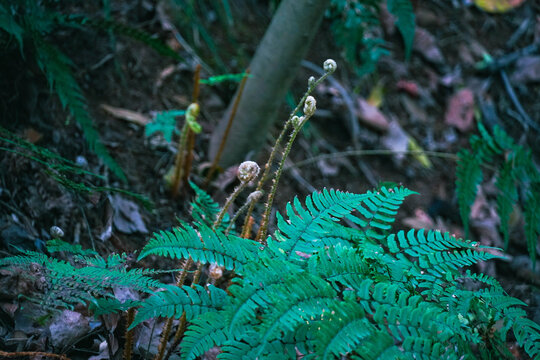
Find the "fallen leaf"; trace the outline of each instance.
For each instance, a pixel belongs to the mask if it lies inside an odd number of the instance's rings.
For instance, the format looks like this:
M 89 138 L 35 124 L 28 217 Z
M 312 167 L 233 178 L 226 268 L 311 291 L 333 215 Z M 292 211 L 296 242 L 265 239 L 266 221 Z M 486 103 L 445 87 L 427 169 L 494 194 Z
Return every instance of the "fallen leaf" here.
M 382 105 L 384 98 L 384 87 L 382 83 L 380 82 L 379 81 L 371 91 L 369 97 L 368 95 L 367 101 L 369 104 L 378 108 Z
M 123 198 L 119 195 L 112 195 L 110 198 L 111 203 L 114 210 L 113 223 L 117 230 L 126 234 L 131 234 L 137 232 L 145 234 L 149 232 L 148 231 L 141 216 L 138 205 L 131 201 Z
M 476 6 L 483 10 L 487 12 L 494 13 L 503 13 L 513 9 L 523 4 L 527 0 L 473 0 Z
M 24 138 L 28 141 L 33 144 L 36 144 L 43 136 L 44 135 L 33 128 L 26 128 L 24 131 Z
M 435 225 L 433 220 L 423 209 L 418 208 L 414 210 L 414 216 L 405 218 L 402 220 L 403 224 L 409 227 L 416 229 L 433 229 Z
M 415 31 L 413 49 L 418 52 L 427 60 L 435 64 L 442 64 L 445 62 L 442 53 L 438 47 L 436 43 L 436 38 L 426 30 L 419 27 L 417 27 Z
M 433 166 L 431 162 L 425 153 L 422 147 L 418 144 L 414 138 L 410 137 L 409 138 L 409 149 L 413 152 L 412 156 L 424 167 L 428 169 L 429 169 Z
M 87 318 L 80 314 L 80 313 L 68 310 L 64 310 L 54 318 L 48 328 L 51 336 L 50 341 L 55 348 L 61 348 L 71 343 L 74 343 L 74 340 L 87 334 L 90 330 L 89 322 Z
M 513 83 L 527 83 L 540 82 L 540 56 L 529 56 L 521 58 L 516 62 L 514 71 L 510 78 Z
M 445 116 L 445 123 L 453 126 L 463 132 L 466 132 L 472 130 L 474 117 L 474 94 L 470 89 L 464 88 L 451 97 L 449 101 Z
M 397 89 L 405 92 L 410 95 L 414 97 L 418 97 L 419 95 L 419 89 L 418 84 L 412 81 L 404 80 L 399 80 L 396 85 Z
M 357 102 L 358 104 L 358 111 L 357 115 L 360 120 L 364 123 L 378 130 L 383 131 L 388 131 L 389 123 L 384 114 L 376 107 L 372 105 L 364 99 L 358 98 Z
M 331 159 L 320 159 L 317 163 L 318 167 L 321 172 L 322 175 L 327 176 L 334 176 L 338 174 L 339 170 L 339 166 L 336 162 Z
M 408 134 L 404 131 L 397 121 L 393 120 L 395 121 L 390 122 L 387 133 L 381 140 L 384 147 L 394 152 L 394 158 L 397 164 L 400 165 L 404 158 L 409 145 L 409 138 Z
M 417 101 L 411 99 L 411 98 L 404 96 L 400 96 L 400 100 L 405 109 L 409 115 L 410 119 L 415 122 L 427 123 L 428 119 L 428 116 L 425 110 L 419 105 Z
M 122 120 L 124 120 L 143 126 L 147 125 L 150 121 L 150 117 L 144 115 L 139 112 L 134 111 L 126 109 L 115 107 L 105 104 L 101 104 L 100 107 L 108 113 L 113 116 Z

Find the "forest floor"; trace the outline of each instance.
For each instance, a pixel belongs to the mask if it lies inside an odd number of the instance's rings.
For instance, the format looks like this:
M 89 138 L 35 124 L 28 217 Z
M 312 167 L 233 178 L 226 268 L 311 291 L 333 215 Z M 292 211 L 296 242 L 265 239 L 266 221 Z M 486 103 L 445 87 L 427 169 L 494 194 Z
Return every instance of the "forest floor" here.
M 331 81 L 325 82 L 313 93 L 318 102 L 318 112 L 302 132 L 295 145 L 276 200 L 275 209 L 283 213 L 287 202 L 325 187 L 361 193 L 377 186 L 380 181 L 398 183 L 421 194 L 406 199 L 395 228 L 434 228 L 464 236 L 455 194 L 456 159 L 438 156 L 434 153 L 455 154 L 463 147 L 469 147 L 469 137 L 477 132 L 475 116 L 490 125 L 501 125 L 520 144 L 531 148 L 536 161 L 540 160 L 540 132 L 527 125 L 512 99 L 512 89 L 530 120 L 540 126 L 540 4 L 532 0 L 507 14 L 491 15 L 472 6 L 454 5 L 449 1 L 416 1 L 417 28 L 414 50 L 408 63 L 404 60 L 401 39 L 387 14 L 381 14 L 381 35 L 393 51 L 379 61 L 376 73 L 360 79 L 342 58 L 325 19 L 291 90 L 292 98 L 299 99 L 312 73 L 310 66 L 320 66 L 327 57 L 337 60 L 338 70 Z M 104 192 L 80 193 L 64 187 L 49 175 L 46 167 L 16 152 L 0 151 L 0 257 L 16 251 L 12 246 L 41 251 L 53 225 L 64 229 L 65 239 L 96 250 L 103 255 L 140 250 L 153 233 L 177 225 L 177 218 L 188 220 L 192 191 L 184 186 L 176 199 L 172 198 L 163 178 L 174 163 L 177 137 L 169 144 L 159 133 L 148 137 L 140 122 L 149 121 L 156 112 L 185 108 L 190 104 L 196 61 L 165 26 L 170 20 L 150 2 L 120 2 L 111 7 L 112 18 L 156 35 L 181 52 L 187 61 L 180 64 L 129 38 L 86 29 L 58 31 L 51 39 L 74 62 L 77 77 L 102 140 L 127 176 L 127 184 L 118 180 L 87 147 L 82 131 L 73 121 L 66 123 L 67 115 L 37 66 L 16 52 L 0 58 L 0 125 L 20 137 L 79 164 L 87 170 L 104 176 L 104 181 L 79 174 L 74 180 L 103 186 L 118 187 L 147 197 L 155 206 L 150 210 L 128 195 Z M 52 351 L 51 329 L 25 320 L 22 314 L 33 309 L 19 307 L 18 296 L 34 290 L 12 273 L 0 269 L 0 349 L 8 351 Z M 521 212 L 517 208 L 505 258 L 482 265 L 481 271 L 500 280 L 509 294 L 524 301 L 533 320 L 540 322 L 540 271 L 532 271 L 524 237 Z M 244 10 L 235 7 L 236 36 L 242 51 L 233 48 L 210 14 L 207 19 L 210 33 L 226 57 L 228 53 L 243 53 L 224 62 L 230 73 L 242 73 L 271 19 L 269 6 L 248 2 Z M 196 136 L 192 180 L 201 185 L 210 162 L 207 152 L 209 137 L 233 97 L 237 83 L 223 83 L 217 86 L 201 86 L 200 100 L 202 133 Z M 471 214 L 471 237 L 485 245 L 504 248 L 496 210 L 494 174 L 487 172 Z M 108 352 L 99 352 L 106 335 L 82 306 L 76 309 L 89 324 L 87 334 L 75 333 L 61 346 L 71 359 L 108 359 Z M 207 190 L 221 204 L 235 186 L 235 167 L 223 171 Z M 475 67 L 487 54 L 496 59 L 516 58 L 501 70 L 511 80 L 505 84 L 500 71 L 480 71 Z M 414 139 L 419 148 L 435 154 L 427 162 L 417 157 L 395 154 L 408 150 L 409 139 Z M 391 154 L 349 154 L 360 149 L 387 151 Z M 262 154 L 253 159 L 264 163 L 276 128 Z M 351 121 L 359 122 L 360 134 L 352 140 Z M 291 108 L 284 104 L 280 115 L 285 121 Z M 175 266 L 155 260 L 147 266 Z M 92 15 L 100 9 L 73 9 Z M 2 149 L 14 147 L 0 139 Z M 531 54 L 522 52 L 533 45 L 537 46 Z M 210 70 L 203 68 L 201 76 L 207 79 Z M 202 51 L 201 57 L 211 63 L 211 58 Z M 516 358 L 527 358 L 517 348 Z M 121 330 L 112 334 L 121 338 Z

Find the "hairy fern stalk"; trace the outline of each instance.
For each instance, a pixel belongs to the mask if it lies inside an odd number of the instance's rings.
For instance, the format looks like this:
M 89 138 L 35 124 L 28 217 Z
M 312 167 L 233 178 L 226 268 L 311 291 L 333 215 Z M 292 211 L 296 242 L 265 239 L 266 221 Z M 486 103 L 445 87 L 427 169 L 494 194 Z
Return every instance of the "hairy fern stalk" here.
M 392 231 L 391 227 L 401 203 L 414 192 L 404 188 L 380 189 L 362 194 L 328 190 L 313 193 L 302 202 L 297 198 L 287 205 L 286 214 L 278 214 L 278 228 L 268 239 L 264 248 L 257 242 L 236 236 L 233 229 L 225 235 L 223 227 L 212 229 L 210 224 L 220 209 L 203 190 L 195 187 L 197 197 L 193 204 L 194 222 L 182 224 L 173 230 L 157 232 L 140 253 L 138 260 L 154 255 L 218 265 L 237 273 L 226 290 L 213 286 L 169 286 L 149 280 L 150 271 L 122 270 L 121 256 L 98 262 L 88 254 L 77 256 L 89 265 L 81 268 L 35 253 L 0 260 L 0 265 L 39 266 L 47 270 L 56 287 L 49 287 L 49 295 L 66 287 L 65 274 L 71 275 L 68 284 L 89 284 L 95 292 L 78 300 L 91 302 L 97 314 L 122 311 L 137 305 L 138 311 L 130 329 L 153 317 L 185 317 L 189 325 L 179 348 L 181 359 L 195 359 L 214 346 L 222 348 L 218 359 L 296 359 L 299 353 L 309 359 L 417 359 L 466 359 L 513 358 L 506 346 L 510 333 L 532 358 L 540 356 L 540 326 L 527 318 L 521 301 L 507 295 L 496 280 L 466 268 L 479 262 L 497 258 L 487 247 L 437 231 L 426 230 Z M 123 286 L 132 287 L 152 293 L 144 300 L 122 304 L 106 291 L 112 283 L 87 281 L 97 276 Z M 72 296 L 91 291 L 70 286 Z M 58 294 L 48 298 L 61 299 Z

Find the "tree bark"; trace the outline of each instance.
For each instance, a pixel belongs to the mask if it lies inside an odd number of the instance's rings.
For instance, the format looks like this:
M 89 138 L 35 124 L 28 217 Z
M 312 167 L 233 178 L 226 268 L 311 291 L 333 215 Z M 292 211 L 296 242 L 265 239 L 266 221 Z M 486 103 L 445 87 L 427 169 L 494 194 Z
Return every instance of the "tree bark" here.
M 250 64 L 251 76 L 246 83 L 231 130 L 219 162 L 221 166 L 229 166 L 244 160 L 249 151 L 259 151 L 265 143 L 267 133 L 270 129 L 273 122 L 299 67 L 301 61 L 304 57 L 316 33 L 330 0 L 282 0 Z M 220 121 L 211 138 L 209 152 L 212 159 L 216 156 L 223 135 L 225 131 L 231 106 Z

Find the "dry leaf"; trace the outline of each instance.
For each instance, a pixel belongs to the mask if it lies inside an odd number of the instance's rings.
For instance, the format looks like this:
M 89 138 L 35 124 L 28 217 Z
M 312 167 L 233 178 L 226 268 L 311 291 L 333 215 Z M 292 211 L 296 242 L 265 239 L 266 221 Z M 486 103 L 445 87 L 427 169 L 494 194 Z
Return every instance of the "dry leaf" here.
M 43 134 L 33 128 L 25 128 L 23 137 L 28 141 L 33 144 L 35 144 L 40 141 L 40 140 L 43 136 Z
M 429 169 L 433 166 L 431 162 L 425 153 L 422 147 L 418 144 L 414 138 L 410 137 L 409 138 L 409 149 L 413 152 L 412 156 L 424 167 Z
M 394 158 L 397 164 L 400 165 L 404 158 L 409 145 L 409 138 L 408 134 L 404 131 L 397 121 L 393 120 L 395 121 L 390 122 L 387 133 L 381 140 L 384 147 L 392 151 L 396 152 Z
M 71 343 L 74 343 L 74 340 L 87 334 L 90 329 L 89 320 L 79 313 L 69 310 L 64 310 L 54 318 L 48 328 L 51 336 L 50 340 L 53 346 L 57 348 L 61 348 Z
M 134 111 L 126 109 L 115 107 L 105 104 L 101 104 L 100 107 L 108 113 L 113 116 L 122 120 L 125 120 L 142 126 L 146 126 L 150 121 L 150 117 L 144 115 L 139 112 Z
M 432 35 L 426 30 L 419 27 L 417 27 L 415 31 L 413 49 L 417 51 L 427 60 L 433 63 L 438 64 L 444 64 L 444 58 L 441 52 L 436 43 L 436 38 Z
M 139 207 L 133 202 L 123 198 L 119 195 L 112 195 L 110 199 L 113 209 L 114 207 L 113 224 L 121 233 L 129 234 L 137 232 L 145 234 L 149 232 L 146 227 L 139 211 Z
M 398 90 L 401 90 L 414 97 L 418 97 L 420 93 L 419 90 L 418 84 L 412 81 L 405 80 L 401 80 L 397 82 L 396 86 Z
M 358 98 L 357 102 L 358 104 L 358 111 L 357 115 L 360 120 L 364 123 L 378 130 L 383 131 L 388 131 L 389 123 L 384 114 L 376 107 L 372 105 L 362 98 Z
M 380 107 L 383 102 L 384 98 L 384 87 L 382 83 L 380 82 L 379 81 L 371 91 L 369 97 L 368 95 L 367 101 L 369 104 L 378 108 Z
M 464 132 L 472 130 L 474 117 L 474 94 L 470 89 L 464 88 L 453 95 L 448 104 L 448 107 L 445 116 L 445 123 L 453 126 Z
M 473 0 L 476 6 L 483 10 L 487 12 L 494 13 L 503 13 L 513 9 L 523 4 L 527 0 Z
M 529 56 L 520 58 L 517 62 L 516 61 L 515 70 L 511 76 L 512 82 L 517 83 L 527 83 L 540 82 L 540 56 Z

